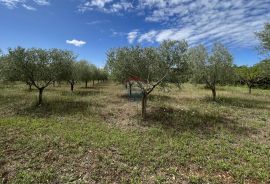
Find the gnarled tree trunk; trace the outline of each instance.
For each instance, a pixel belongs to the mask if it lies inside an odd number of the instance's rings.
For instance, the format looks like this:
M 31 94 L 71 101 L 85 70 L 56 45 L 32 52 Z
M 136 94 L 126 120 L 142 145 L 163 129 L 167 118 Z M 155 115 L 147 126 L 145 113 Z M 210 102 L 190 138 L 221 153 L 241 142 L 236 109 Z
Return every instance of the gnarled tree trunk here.
M 147 102 L 148 94 L 145 92 L 143 92 L 142 101 L 142 117 L 144 121 L 146 117 L 146 112 Z
M 250 83 L 246 84 L 248 85 L 249 93 L 250 95 L 252 91 L 252 84 Z
M 41 105 L 43 102 L 43 98 L 42 97 L 44 88 L 39 88 L 39 92 L 38 105 Z
M 212 88 L 211 86 L 212 96 L 214 101 L 216 101 L 216 89 L 214 85 Z
M 74 91 L 74 83 L 71 83 L 71 91 Z
M 129 94 L 131 97 L 132 93 L 132 84 L 133 83 L 129 82 Z

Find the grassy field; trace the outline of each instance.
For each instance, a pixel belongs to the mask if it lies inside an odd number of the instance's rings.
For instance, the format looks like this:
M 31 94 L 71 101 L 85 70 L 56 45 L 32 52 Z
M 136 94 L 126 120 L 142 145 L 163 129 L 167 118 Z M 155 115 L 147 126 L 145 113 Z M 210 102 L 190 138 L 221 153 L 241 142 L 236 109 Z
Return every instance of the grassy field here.
M 35 106 L 38 91 L 29 92 L 26 86 L 21 84 L 0 86 L 0 174 L 3 183 L 166 183 L 270 183 L 270 90 L 254 90 L 250 96 L 245 87 L 218 87 L 218 101 L 213 103 L 210 99 L 211 92 L 200 86 L 185 84 L 181 89 L 173 88 L 165 92 L 161 89 L 155 91 L 151 96 L 147 111 L 148 115 L 146 121 L 141 121 L 140 114 L 140 101 L 135 97 L 129 98 L 124 87 L 111 82 L 107 82 L 86 89 L 81 86 L 76 86 L 75 92 L 71 92 L 68 86 L 50 87 L 44 91 L 45 104 L 39 107 Z

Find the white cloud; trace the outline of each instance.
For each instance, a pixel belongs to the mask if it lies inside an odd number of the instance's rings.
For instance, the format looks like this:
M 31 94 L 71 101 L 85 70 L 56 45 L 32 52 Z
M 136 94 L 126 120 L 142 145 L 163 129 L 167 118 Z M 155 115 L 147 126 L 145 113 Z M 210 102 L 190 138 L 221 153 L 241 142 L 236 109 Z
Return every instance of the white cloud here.
M 126 0 L 122 0 L 117 2 L 113 0 L 88 0 L 79 6 L 79 11 L 84 12 L 88 10 L 97 10 L 102 11 L 108 13 L 115 13 L 119 12 L 123 10 L 124 11 L 130 10 L 133 6 L 131 2 L 129 2 Z
M 13 9 L 18 7 L 19 6 L 20 6 L 28 10 L 32 10 L 30 11 L 36 10 L 36 8 L 32 6 L 28 5 L 30 4 L 28 3 L 33 4 L 33 3 L 41 6 L 48 5 L 50 5 L 50 2 L 47 0 L 0 0 L 0 6 L 1 4 L 3 5 L 10 9 Z
M 85 41 L 73 39 L 74 40 L 66 40 L 66 43 L 69 44 L 73 45 L 77 47 L 80 47 L 86 44 L 86 42 Z
M 178 40 L 184 39 L 188 40 L 190 44 L 195 44 L 199 43 L 206 44 L 212 43 L 218 41 L 232 47 L 253 47 L 258 43 L 254 33 L 262 28 L 265 22 L 269 22 L 270 18 L 270 0 L 264 0 L 249 1 L 243 0 L 228 0 L 224 1 L 220 0 L 203 0 L 205 1 L 197 0 L 139 0 L 139 11 L 145 12 L 145 22 L 156 22 L 163 23 L 162 29 L 158 29 L 143 33 L 138 36 L 138 42 L 155 42 L 153 41 L 159 42 L 165 39 Z
M 98 8 L 102 8 L 108 3 L 112 2 L 114 0 L 93 0 L 89 2 L 88 3 L 87 1 L 88 5 L 93 6 L 97 6 Z
M 128 35 L 128 41 L 133 43 L 135 41 L 140 42 L 159 42 L 165 39 L 170 39 L 174 40 L 187 39 L 190 44 L 197 44 L 198 43 L 207 44 L 218 41 L 230 46 L 239 47 L 254 47 L 257 43 L 254 33 L 262 28 L 265 22 L 269 22 L 270 18 L 270 0 L 186 0 L 138 0 L 134 1 L 122 0 L 85 0 L 83 4 L 81 4 L 80 9 L 82 11 L 90 10 L 91 11 L 101 11 L 107 13 L 115 13 L 132 12 L 145 19 L 146 22 L 155 22 L 160 23 L 160 29 L 156 29 L 150 28 L 150 30 L 143 33 L 137 33 L 134 39 L 134 32 L 133 35 Z
M 36 11 L 36 8 L 33 7 L 25 4 L 22 4 L 22 8 L 23 7 L 28 10 L 35 11 Z
M 51 5 L 49 4 L 51 3 L 47 0 L 34 0 L 35 3 L 41 6 Z
M 138 40 L 139 43 L 144 42 L 142 41 L 153 42 L 154 40 L 154 39 L 156 36 L 158 32 L 154 30 L 153 30 L 151 31 L 150 31 L 141 35 Z
M 93 21 L 88 22 L 85 24 L 90 25 L 95 25 L 99 24 L 108 23 L 111 21 L 107 20 L 95 20 Z
M 24 0 L 0 0 L 0 4 L 2 4 L 6 6 L 10 9 L 12 9 L 16 7 L 18 3 L 19 4 L 20 3 L 24 3 Z
M 131 32 L 129 32 L 127 38 L 129 43 L 132 44 L 135 39 L 137 38 L 138 34 L 138 30 L 134 30 Z

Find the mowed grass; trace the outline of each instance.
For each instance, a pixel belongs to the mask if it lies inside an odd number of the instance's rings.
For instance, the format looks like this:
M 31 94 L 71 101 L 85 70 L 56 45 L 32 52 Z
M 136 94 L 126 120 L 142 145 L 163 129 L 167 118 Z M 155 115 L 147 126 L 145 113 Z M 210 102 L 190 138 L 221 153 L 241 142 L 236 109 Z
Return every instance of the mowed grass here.
M 141 108 L 138 93 L 129 98 L 124 87 L 110 82 L 106 82 L 86 89 L 78 84 L 72 94 L 67 84 L 60 87 L 50 87 L 44 91 L 45 105 L 36 107 L 37 90 L 29 92 L 24 84 L 0 85 L 0 174 L 3 183 L 270 183 L 270 90 L 256 90 L 250 96 L 245 87 L 218 87 L 218 102 L 211 102 L 211 92 L 198 85 L 185 84 L 181 89 L 172 87 L 168 90 L 158 89 L 150 97 L 147 111 L 148 115 L 146 120 L 142 121 L 140 117 Z

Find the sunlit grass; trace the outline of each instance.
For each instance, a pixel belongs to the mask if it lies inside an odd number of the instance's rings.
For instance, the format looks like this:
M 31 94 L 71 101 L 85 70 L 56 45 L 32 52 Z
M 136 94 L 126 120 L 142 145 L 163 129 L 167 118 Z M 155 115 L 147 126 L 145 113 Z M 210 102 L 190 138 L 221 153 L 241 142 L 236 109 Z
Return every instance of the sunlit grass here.
M 140 117 L 140 101 L 127 97 L 125 87 L 111 83 L 105 83 L 86 89 L 76 85 L 74 94 L 69 90 L 69 86 L 51 87 L 44 92 L 45 105 L 37 107 L 36 102 L 37 91 L 29 92 L 26 86 L 20 84 L 8 87 L 1 85 L 0 102 L 0 171 L 4 179 L 11 183 L 65 183 L 69 182 L 82 183 L 167 183 L 251 183 L 270 182 L 270 96 L 267 90 L 253 90 L 253 94 L 249 95 L 245 87 L 238 87 L 224 86 L 218 88 L 218 98 L 216 103 L 210 100 L 211 91 L 205 89 L 201 86 L 186 84 L 180 89 L 173 87 L 168 91 L 156 90 L 150 98 L 147 111 L 148 115 L 146 121 L 142 121 Z

